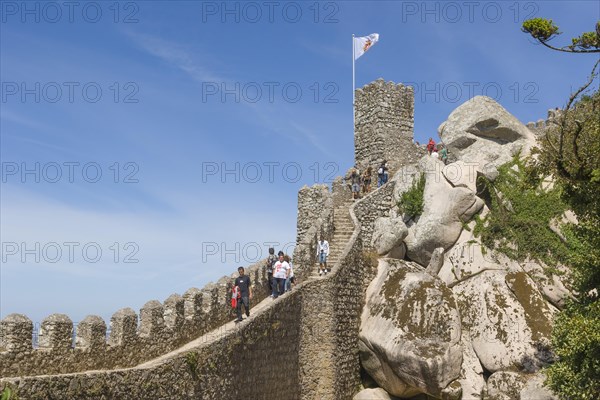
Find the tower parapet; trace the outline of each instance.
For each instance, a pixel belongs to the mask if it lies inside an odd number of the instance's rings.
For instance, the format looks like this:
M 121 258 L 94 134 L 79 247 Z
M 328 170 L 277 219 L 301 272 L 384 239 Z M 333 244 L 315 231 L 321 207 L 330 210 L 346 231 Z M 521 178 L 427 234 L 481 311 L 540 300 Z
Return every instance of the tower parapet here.
M 388 161 L 388 166 L 392 174 L 404 165 L 415 163 L 423 154 L 423 150 L 414 144 L 414 91 L 412 87 L 392 82 L 386 82 L 381 78 L 361 88 L 356 90 L 355 121 L 355 163 L 362 171 L 370 165 L 375 172 L 378 165 L 384 160 Z

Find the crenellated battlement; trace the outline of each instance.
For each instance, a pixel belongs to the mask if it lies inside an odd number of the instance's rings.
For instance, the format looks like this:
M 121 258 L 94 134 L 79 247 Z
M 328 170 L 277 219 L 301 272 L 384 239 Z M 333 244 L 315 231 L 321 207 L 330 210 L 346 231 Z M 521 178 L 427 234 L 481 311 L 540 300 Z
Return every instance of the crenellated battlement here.
M 168 352 L 195 338 L 228 322 L 233 318 L 230 305 L 230 289 L 233 278 L 236 274 L 224 276 L 215 283 L 209 283 L 203 289 L 191 288 L 182 295 L 172 294 L 163 303 L 152 299 L 142 306 L 138 315 L 132 308 L 123 308 L 114 313 L 110 320 L 110 331 L 107 338 L 107 325 L 101 317 L 90 314 L 77 324 L 76 331 L 71 319 L 65 314 L 52 314 L 42 321 L 39 331 L 37 348 L 33 347 L 33 323 L 27 316 L 20 314 L 10 314 L 0 322 L 0 373 L 2 377 L 52 374 L 74 372 L 96 369 L 110 369 L 134 366 Z M 267 283 L 264 261 L 260 261 L 246 269 L 253 282 L 255 301 L 260 301 L 267 296 Z
M 526 125 L 530 130 L 538 136 L 540 136 L 545 133 L 547 129 L 553 126 L 557 123 L 559 118 L 562 114 L 562 110 L 557 108 L 555 109 L 549 109 L 547 113 L 547 118 L 544 120 L 540 119 L 535 122 L 528 122 Z

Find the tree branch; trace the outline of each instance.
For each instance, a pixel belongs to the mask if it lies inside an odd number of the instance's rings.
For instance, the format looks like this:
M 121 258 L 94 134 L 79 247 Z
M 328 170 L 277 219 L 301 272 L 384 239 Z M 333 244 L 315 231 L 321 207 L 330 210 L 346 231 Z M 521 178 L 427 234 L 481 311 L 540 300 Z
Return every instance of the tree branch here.
M 585 49 L 578 50 L 572 49 L 568 46 L 562 47 L 555 47 L 547 43 L 547 41 L 542 40 L 538 38 L 537 40 L 543 45 L 553 50 L 562 52 L 573 53 L 600 53 L 600 49 L 595 49 L 583 50 Z
M 557 169 L 560 174 L 567 179 L 571 178 L 571 174 L 566 169 L 564 165 L 564 139 L 567 122 L 568 113 L 574 102 L 579 96 L 583 92 L 591 85 L 596 75 L 596 69 L 600 62 L 600 58 L 594 66 L 587 82 L 575 92 L 571 94 L 563 112 L 559 132 L 559 143 L 558 156 L 556 162 Z

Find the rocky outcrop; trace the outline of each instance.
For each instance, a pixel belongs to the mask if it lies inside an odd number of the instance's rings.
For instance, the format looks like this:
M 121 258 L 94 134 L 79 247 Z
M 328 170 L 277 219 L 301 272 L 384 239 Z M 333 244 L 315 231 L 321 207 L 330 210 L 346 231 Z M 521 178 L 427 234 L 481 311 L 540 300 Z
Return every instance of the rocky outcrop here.
M 509 371 L 503 371 L 492 374 L 488 380 L 485 400 L 557 400 L 557 397 L 553 395 L 550 391 L 543 386 L 544 377 L 540 374 L 525 374 Z
M 479 360 L 474 350 L 470 339 L 469 332 L 463 332 L 462 345 L 463 362 L 461 368 L 459 383 L 462 389 L 462 395 L 464 399 L 480 399 L 486 387 L 486 383 L 484 379 L 483 369 Z
M 531 279 L 523 272 L 508 273 L 504 271 L 485 271 L 455 286 L 453 290 L 457 298 L 464 329 L 470 332 L 473 348 L 484 368 L 492 372 L 514 368 L 533 372 L 549 361 L 548 356 L 542 349 L 548 343 L 551 327 L 552 311 L 544 300 Z
M 447 120 L 439 126 L 438 133 L 448 150 L 455 158 L 475 167 L 477 171 L 489 178 L 493 178 L 497 167 L 509 161 L 511 157 L 520 152 L 527 153 L 535 143 L 535 135 L 515 117 L 494 100 L 485 96 L 476 96 L 455 109 L 449 116 Z
M 462 359 L 462 353 L 460 341 L 461 327 L 457 305 L 450 289 L 439 279 L 428 274 L 419 266 L 399 260 L 380 259 L 377 276 L 367 290 L 367 301 L 363 312 L 359 340 L 360 357 L 363 366 L 379 385 L 393 396 L 408 397 L 421 393 L 426 393 L 439 397 L 444 389 L 459 376 Z
M 375 222 L 372 244 L 378 255 L 384 255 L 399 247 L 403 250 L 403 239 L 408 235 L 408 230 L 401 217 L 379 217 Z M 400 255 L 404 251 L 400 250 Z M 403 258 L 403 254 L 402 256 L 397 258 Z
M 439 273 L 440 278 L 451 287 L 474 276 L 486 271 L 525 272 L 533 281 L 544 298 L 554 307 L 561 308 L 571 295 L 566 283 L 569 278 L 568 270 L 564 266 L 559 266 L 562 275 L 548 274 L 547 268 L 537 261 L 530 260 L 523 262 L 519 262 L 510 259 L 502 253 L 498 253 L 485 248 L 481 245 L 473 233 L 475 223 L 471 221 L 462 232 L 459 238 L 453 247 L 445 253 L 443 265 Z M 487 211 L 487 207 L 484 207 L 483 216 Z
M 519 152 L 526 153 L 535 142 L 533 134 L 494 100 L 480 96 L 458 107 L 440 127 L 439 133 L 456 162 L 446 165 L 434 157 L 424 157 L 416 164 L 402 167 L 392 179 L 395 183 L 393 198 L 394 205 L 410 190 L 419 176 L 424 176 L 423 211 L 418 217 L 398 216 L 395 207 L 390 216 L 377 221 L 373 243 L 380 257 L 377 276 L 367 290 L 367 302 L 363 312 L 359 341 L 360 359 L 364 369 L 389 395 L 407 398 L 422 393 L 436 398 L 451 399 L 553 399 L 552 394 L 544 387 L 540 369 L 554 359 L 549 347 L 553 316 L 571 295 L 567 283 L 568 275 L 549 274 L 545 265 L 532 260 L 518 262 L 481 245 L 473 232 L 475 225 L 472 217 L 479 212 L 483 218 L 489 211 L 479 195 L 484 192 L 479 177 L 495 180 L 499 166 L 509 161 Z M 395 260 L 393 249 L 403 249 L 401 256 L 411 261 Z
M 361 390 L 358 394 L 353 397 L 353 400 L 396 400 L 396 398 L 389 395 L 384 389 L 380 388 L 372 388 L 368 389 Z
M 446 250 L 453 246 L 460 235 L 463 224 L 482 208 L 485 203 L 473 191 L 464 187 L 453 187 L 444 177 L 442 173 L 443 163 L 435 158 L 425 156 L 420 162 L 419 168 L 424 174 L 426 180 L 424 191 L 424 207 L 422 215 L 418 218 L 417 222 L 410 227 L 405 241 L 407 249 L 407 255 L 410 260 L 417 262 L 423 266 L 427 266 L 433 252 L 436 248 L 441 247 Z
M 425 272 L 435 277 L 437 276 L 440 270 L 443 265 L 444 257 L 443 259 L 444 249 L 440 247 L 440 248 L 435 249 L 433 253 L 428 266 L 427 267 Z

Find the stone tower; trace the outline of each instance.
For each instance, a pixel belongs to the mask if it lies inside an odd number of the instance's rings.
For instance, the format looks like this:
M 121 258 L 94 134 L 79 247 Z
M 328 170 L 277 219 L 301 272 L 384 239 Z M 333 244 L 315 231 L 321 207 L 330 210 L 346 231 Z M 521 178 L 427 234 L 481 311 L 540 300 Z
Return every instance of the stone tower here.
M 375 172 L 382 160 L 387 160 L 391 174 L 398 170 L 401 166 L 414 163 L 425 153 L 413 143 L 414 131 L 414 92 L 412 87 L 392 82 L 386 82 L 381 78 L 361 88 L 356 90 L 355 129 L 355 163 L 361 171 L 372 165 Z

